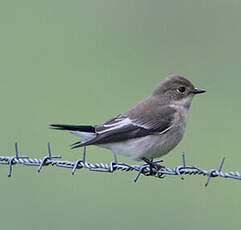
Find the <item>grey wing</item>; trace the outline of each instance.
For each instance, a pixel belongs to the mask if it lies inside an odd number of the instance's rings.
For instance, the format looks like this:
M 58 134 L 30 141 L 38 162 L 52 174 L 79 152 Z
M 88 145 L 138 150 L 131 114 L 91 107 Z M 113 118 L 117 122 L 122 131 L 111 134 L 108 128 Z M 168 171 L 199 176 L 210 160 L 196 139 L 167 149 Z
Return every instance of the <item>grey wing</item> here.
M 90 145 L 97 144 L 102 144 L 123 141 L 133 138 L 141 137 L 156 133 L 162 134 L 168 131 L 172 126 L 174 112 L 176 111 L 172 110 L 169 113 L 169 119 L 163 118 L 158 117 L 158 119 L 148 119 L 148 117 L 137 117 L 134 119 L 127 115 L 119 115 L 110 120 L 109 120 L 102 124 L 95 127 L 96 136 L 92 139 L 85 142 L 78 142 L 73 145 L 73 148 Z

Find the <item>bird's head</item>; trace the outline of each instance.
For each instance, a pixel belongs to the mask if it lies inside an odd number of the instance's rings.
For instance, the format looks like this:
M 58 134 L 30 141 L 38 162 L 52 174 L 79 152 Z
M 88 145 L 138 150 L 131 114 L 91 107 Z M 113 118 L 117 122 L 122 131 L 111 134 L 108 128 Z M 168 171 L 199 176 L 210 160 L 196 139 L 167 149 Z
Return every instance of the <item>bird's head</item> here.
M 185 107 L 189 108 L 191 104 L 192 99 L 194 95 L 199 94 L 206 92 L 207 91 L 203 89 L 195 88 L 194 86 L 188 79 L 183 76 L 177 75 L 172 75 L 167 77 L 164 81 L 160 83 L 158 87 L 153 91 L 152 95 L 153 95 L 158 101 L 159 99 L 161 104 L 171 104 L 182 105 Z

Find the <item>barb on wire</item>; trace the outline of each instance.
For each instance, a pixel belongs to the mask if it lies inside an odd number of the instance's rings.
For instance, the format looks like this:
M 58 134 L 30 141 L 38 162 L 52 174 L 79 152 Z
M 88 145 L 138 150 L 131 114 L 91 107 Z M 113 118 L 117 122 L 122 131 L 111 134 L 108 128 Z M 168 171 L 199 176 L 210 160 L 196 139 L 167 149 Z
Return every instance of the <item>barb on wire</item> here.
M 83 148 L 82 159 L 76 160 L 75 162 L 59 160 L 62 156 L 53 156 L 51 150 L 50 143 L 48 143 L 47 148 L 48 154 L 41 159 L 31 158 L 27 156 L 21 156 L 19 153 L 18 145 L 19 144 L 15 143 L 15 156 L 0 156 L 0 164 L 8 165 L 8 177 L 11 177 L 14 165 L 19 164 L 26 166 L 35 166 L 39 168 L 37 170 L 39 174 L 43 168 L 43 167 L 52 165 L 52 166 L 68 168 L 72 169 L 72 175 L 74 175 L 77 169 L 89 169 L 90 171 L 107 172 L 112 173 L 118 170 L 125 171 L 125 172 L 132 171 L 136 171 L 137 174 L 134 180 L 136 183 L 141 175 L 148 176 L 152 176 L 161 179 L 168 175 L 174 175 L 179 176 L 182 180 L 184 179 L 183 175 L 203 175 L 208 177 L 204 186 L 208 186 L 211 178 L 216 177 L 220 177 L 241 180 L 241 173 L 237 171 L 225 172 L 221 171 L 224 164 L 225 157 L 223 157 L 217 169 L 213 169 L 205 170 L 200 168 L 195 165 L 190 165 L 192 166 L 186 164 L 185 153 L 182 154 L 182 164 L 174 168 L 170 168 L 161 166 L 158 169 L 150 167 L 148 164 L 137 164 L 133 165 L 119 162 L 115 153 L 114 154 L 114 161 L 110 162 L 109 164 L 105 163 L 90 163 L 86 161 L 86 147 Z M 157 165 L 163 160 L 157 160 L 152 162 Z

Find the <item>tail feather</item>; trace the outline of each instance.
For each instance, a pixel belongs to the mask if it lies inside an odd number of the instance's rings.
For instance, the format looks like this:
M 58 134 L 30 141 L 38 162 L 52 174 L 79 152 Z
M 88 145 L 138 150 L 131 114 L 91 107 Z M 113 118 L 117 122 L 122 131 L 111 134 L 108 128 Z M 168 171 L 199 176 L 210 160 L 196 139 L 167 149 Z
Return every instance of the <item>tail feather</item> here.
M 76 131 L 84 132 L 95 133 L 95 128 L 94 126 L 84 125 L 78 125 L 80 126 L 75 125 L 71 125 L 57 124 L 51 124 L 50 127 L 54 129 L 61 130 Z
M 71 145 L 71 149 L 79 148 L 83 143 L 84 142 L 79 141 L 77 142 L 76 142 L 72 144 Z
M 71 125 L 55 124 L 51 124 L 50 127 L 57 130 L 64 130 L 69 131 L 72 133 L 82 137 L 83 138 L 82 140 L 75 143 L 71 145 L 71 149 L 73 149 L 81 147 L 89 144 L 90 141 L 95 139 L 96 135 L 95 131 L 95 127 L 94 126 L 82 125 L 79 126 L 75 125 Z
M 92 139 L 84 141 L 80 141 L 76 142 L 71 145 L 71 149 L 81 148 L 79 147 L 81 147 L 90 145 L 94 143 L 95 142 L 95 138 L 92 138 Z

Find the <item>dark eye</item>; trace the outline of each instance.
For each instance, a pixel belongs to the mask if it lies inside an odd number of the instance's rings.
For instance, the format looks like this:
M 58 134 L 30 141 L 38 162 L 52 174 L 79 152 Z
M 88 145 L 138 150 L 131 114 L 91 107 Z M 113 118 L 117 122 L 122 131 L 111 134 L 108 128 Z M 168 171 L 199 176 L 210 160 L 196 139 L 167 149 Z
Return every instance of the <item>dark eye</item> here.
M 179 87 L 177 90 L 182 93 L 185 92 L 186 88 L 184 87 Z

